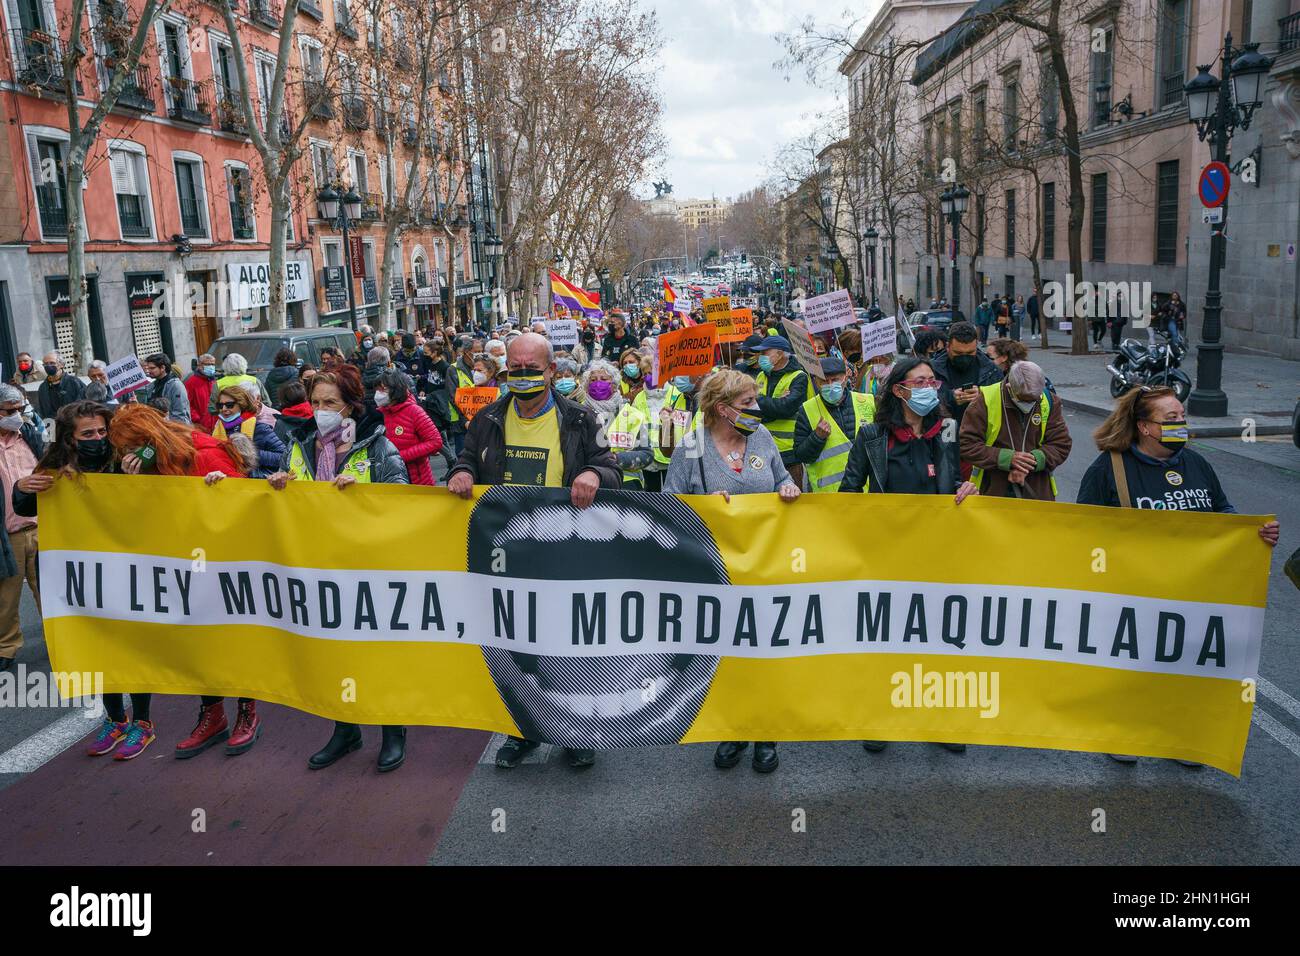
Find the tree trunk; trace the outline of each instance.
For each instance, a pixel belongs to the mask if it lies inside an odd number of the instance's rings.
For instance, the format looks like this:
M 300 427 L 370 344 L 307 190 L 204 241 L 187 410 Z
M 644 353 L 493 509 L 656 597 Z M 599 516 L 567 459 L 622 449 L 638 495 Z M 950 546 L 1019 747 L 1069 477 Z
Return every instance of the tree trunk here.
M 73 158 L 66 164 L 65 175 L 66 184 L 68 284 L 69 303 L 73 325 L 74 356 L 61 356 L 70 367 L 66 369 L 71 375 L 88 368 L 94 357 L 88 317 L 88 292 L 85 278 L 84 243 L 83 233 L 84 211 L 83 193 L 81 185 L 84 177 L 84 151 L 79 144 L 69 150 Z
M 267 307 L 268 329 L 279 330 L 287 328 L 285 295 L 286 245 L 289 189 L 287 176 L 270 179 L 270 194 L 272 198 L 271 230 L 268 257 L 269 300 Z
M 1083 188 L 1079 119 L 1066 62 L 1063 40 L 1059 28 L 1059 6 L 1055 4 L 1050 21 L 1049 42 L 1054 72 L 1065 122 L 1063 129 L 1069 184 L 1068 247 L 1070 263 L 1070 274 L 1075 282 L 1083 281 L 1082 236 L 1086 202 Z M 1073 321 L 1071 353 L 1077 355 L 1089 352 L 1087 322 Z M 1074 288 L 1063 289 L 1066 299 L 1074 301 Z M 1043 314 L 1040 300 L 1040 322 L 1048 318 Z

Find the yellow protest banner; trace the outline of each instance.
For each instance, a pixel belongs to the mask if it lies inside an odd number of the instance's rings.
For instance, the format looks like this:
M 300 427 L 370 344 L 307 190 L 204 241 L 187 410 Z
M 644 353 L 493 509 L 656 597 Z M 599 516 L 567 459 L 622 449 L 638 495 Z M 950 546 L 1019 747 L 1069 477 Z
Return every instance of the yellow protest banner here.
M 730 312 L 728 328 L 724 330 L 719 324 L 719 343 L 725 343 L 742 342 L 753 334 L 754 326 L 753 311 L 749 308 L 732 308 Z
M 54 671 L 102 673 L 106 691 L 246 696 L 360 724 L 426 724 L 486 729 L 566 746 L 602 748 L 724 740 L 920 740 L 1136 754 L 1199 761 L 1237 775 L 1249 730 L 1267 594 L 1270 549 L 1257 537 L 1261 517 L 1096 507 L 1025 500 L 914 495 L 809 495 L 783 506 L 771 495 L 683 496 L 603 490 L 589 509 L 573 509 L 567 490 L 479 486 L 470 502 L 426 486 L 294 482 L 278 493 L 264 481 L 89 475 L 59 481 L 41 497 L 41 585 L 46 639 Z M 1009 527 L 1031 527 L 1043 561 L 910 562 L 885 560 L 861 540 L 862 527 L 871 527 L 900 554 L 920 553 L 942 540 L 995 540 Z M 167 535 L 140 536 L 160 513 L 170 517 Z M 567 541 L 582 547 L 583 562 L 557 561 Z M 448 547 L 411 549 L 410 540 L 439 540 Z M 375 513 L 403 515 L 401 522 L 374 523 Z M 310 532 L 329 513 L 329 535 Z M 1178 574 L 1167 573 L 1169 554 L 1178 554 Z

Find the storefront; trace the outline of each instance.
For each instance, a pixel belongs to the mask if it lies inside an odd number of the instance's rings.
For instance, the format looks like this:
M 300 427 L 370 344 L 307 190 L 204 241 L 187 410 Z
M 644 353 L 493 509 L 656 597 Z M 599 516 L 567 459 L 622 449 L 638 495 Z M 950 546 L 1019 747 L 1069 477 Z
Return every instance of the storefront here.
M 76 364 L 76 353 L 74 345 L 73 322 L 67 275 L 46 277 L 46 290 L 52 325 L 55 349 L 69 368 Z M 98 291 L 98 275 L 86 276 L 87 294 L 87 308 L 92 352 L 95 358 L 105 361 L 111 361 L 107 345 Z M 85 369 L 76 369 L 84 374 Z
M 161 352 L 175 360 L 176 356 L 172 334 L 171 321 L 167 308 L 167 299 L 164 294 L 166 278 L 163 272 L 125 273 L 128 313 L 131 325 L 133 353 L 142 360 L 149 355 Z

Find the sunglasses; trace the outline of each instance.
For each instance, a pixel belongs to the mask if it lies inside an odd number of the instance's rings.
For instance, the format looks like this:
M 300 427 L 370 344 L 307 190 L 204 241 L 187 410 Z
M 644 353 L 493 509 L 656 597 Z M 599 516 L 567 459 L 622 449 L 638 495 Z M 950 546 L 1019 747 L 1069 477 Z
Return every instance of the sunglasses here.
M 216 406 L 220 409 L 233 409 L 238 407 L 238 402 L 218 402 Z

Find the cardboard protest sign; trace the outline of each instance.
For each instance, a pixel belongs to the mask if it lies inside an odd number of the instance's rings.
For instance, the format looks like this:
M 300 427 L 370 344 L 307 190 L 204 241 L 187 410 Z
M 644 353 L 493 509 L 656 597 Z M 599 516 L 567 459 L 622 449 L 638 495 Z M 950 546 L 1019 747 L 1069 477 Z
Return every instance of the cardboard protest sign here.
M 700 324 L 661 334 L 658 338 L 658 349 L 659 363 L 656 380 L 664 381 L 677 375 L 696 376 L 704 375 L 712 369 L 718 337 L 718 327 L 709 321 Z
M 579 338 L 579 327 L 576 319 L 558 319 L 546 322 L 547 336 L 554 348 L 563 349 L 571 349 L 577 346 Z
M 794 350 L 795 358 L 803 369 L 816 380 L 823 380 L 820 359 L 816 352 L 812 336 L 801 321 L 793 319 L 785 319 L 784 326 L 789 340 Z
M 862 355 L 863 359 L 867 360 L 877 356 L 895 353 L 897 346 L 896 337 L 897 321 L 893 316 L 876 321 L 864 323 L 861 327 Z
M 754 322 L 752 310 L 748 308 L 733 308 L 730 313 L 729 327 L 726 331 L 719 324 L 719 343 L 725 343 L 742 342 L 754 332 Z
M 803 312 L 808 330 L 813 333 L 820 333 L 854 323 L 857 319 L 849 292 L 843 288 L 835 291 L 807 299 L 804 304 Z
M 467 420 L 471 420 L 478 411 L 500 398 L 500 390 L 494 387 L 461 387 L 456 390 L 455 397 L 456 407 L 465 415 Z
M 114 398 L 119 398 L 123 395 L 148 386 L 151 380 L 145 374 L 138 359 L 135 355 L 131 355 L 107 366 L 105 370 L 109 385 L 109 390 Z
M 726 296 L 708 298 L 703 300 L 704 319 L 719 325 L 719 330 L 729 322 L 730 310 L 730 299 Z

